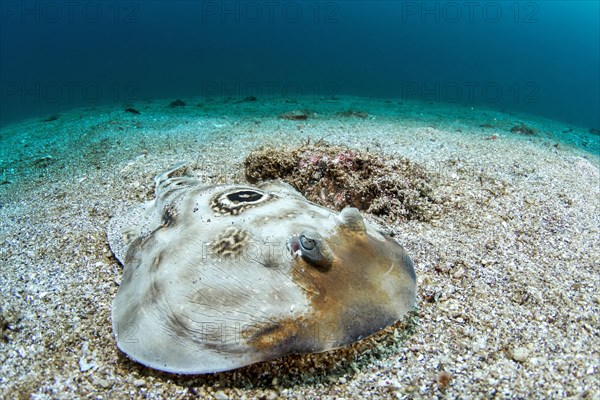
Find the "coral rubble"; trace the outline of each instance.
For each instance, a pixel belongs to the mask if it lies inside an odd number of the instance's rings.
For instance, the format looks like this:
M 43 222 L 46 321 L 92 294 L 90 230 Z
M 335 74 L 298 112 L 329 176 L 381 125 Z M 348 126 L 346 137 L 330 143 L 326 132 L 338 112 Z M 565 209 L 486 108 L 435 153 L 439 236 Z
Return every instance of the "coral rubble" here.
M 394 157 L 317 142 L 294 148 L 277 148 L 265 147 L 252 151 L 245 160 L 245 175 L 249 182 L 254 183 L 266 180 L 281 179 L 290 184 L 310 200 L 317 203 L 339 210 L 348 205 L 375 215 L 383 217 L 390 221 L 403 221 L 414 219 L 426 221 L 435 217 L 439 212 L 440 207 L 434 197 L 429 175 L 424 168 L 402 157 Z

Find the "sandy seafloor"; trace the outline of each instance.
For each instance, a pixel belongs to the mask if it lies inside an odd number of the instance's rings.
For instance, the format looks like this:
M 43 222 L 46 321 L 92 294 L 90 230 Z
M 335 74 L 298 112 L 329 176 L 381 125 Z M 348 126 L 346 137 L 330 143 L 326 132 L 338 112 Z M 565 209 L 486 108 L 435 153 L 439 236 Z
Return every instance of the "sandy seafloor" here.
M 546 120 L 487 109 L 414 102 L 343 97 L 327 100 L 232 102 L 186 100 L 186 107 L 168 108 L 169 100 L 131 103 L 141 115 L 124 112 L 125 105 L 71 110 L 50 121 L 35 119 L 6 126 L 0 130 L 0 298 L 3 339 L 0 343 L 0 397 L 5 398 L 257 398 L 564 398 L 600 399 L 600 213 L 599 136 L 585 129 Z M 228 372 L 208 375 L 180 376 L 157 372 L 131 361 L 116 348 L 109 312 L 123 271 L 107 246 L 106 229 L 110 217 L 153 196 L 152 178 L 176 161 L 191 160 L 194 174 L 208 183 L 244 181 L 243 160 L 252 149 L 262 145 L 299 145 L 308 139 L 324 138 L 330 143 L 406 157 L 429 170 L 436 194 L 445 201 L 442 214 L 431 222 L 412 221 L 390 226 L 414 260 L 418 281 L 418 311 L 407 320 L 349 348 L 317 355 L 292 356 Z M 311 111 L 307 121 L 293 121 L 277 118 L 282 112 L 305 108 Z M 537 130 L 535 135 L 511 133 L 510 129 L 521 122 Z M 336 112 L 351 110 L 369 113 L 367 118 L 338 116 Z

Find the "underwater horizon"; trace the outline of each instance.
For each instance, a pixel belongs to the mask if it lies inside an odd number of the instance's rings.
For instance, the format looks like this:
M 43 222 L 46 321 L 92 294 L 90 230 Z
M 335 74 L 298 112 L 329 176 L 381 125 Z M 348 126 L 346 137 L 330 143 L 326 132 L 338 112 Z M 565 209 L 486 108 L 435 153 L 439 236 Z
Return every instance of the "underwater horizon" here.
M 0 5 L 0 126 L 24 119 L 43 117 L 75 108 L 115 104 L 120 106 L 145 99 L 190 98 L 224 101 L 255 96 L 258 100 L 326 99 L 344 95 L 448 104 L 530 114 L 578 126 L 596 134 L 600 128 L 600 102 L 599 3 L 595 1 L 512 2 L 390 1 L 291 1 L 275 2 L 201 1 L 143 2 L 3 1 Z

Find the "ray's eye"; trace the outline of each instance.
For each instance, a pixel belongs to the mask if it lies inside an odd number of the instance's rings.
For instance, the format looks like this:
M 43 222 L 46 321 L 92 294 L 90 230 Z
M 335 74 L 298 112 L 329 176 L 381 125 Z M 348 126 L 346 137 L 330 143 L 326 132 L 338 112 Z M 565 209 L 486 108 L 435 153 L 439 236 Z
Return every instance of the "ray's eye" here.
M 303 250 L 307 250 L 310 251 L 314 249 L 316 245 L 316 243 L 314 239 L 309 238 L 305 235 L 304 234 L 300 236 L 300 243 Z
M 310 231 L 312 232 L 302 232 L 299 237 L 299 242 L 302 258 L 307 262 L 321 269 L 326 270 L 330 268 L 333 261 L 333 253 L 327 244 L 318 233 Z

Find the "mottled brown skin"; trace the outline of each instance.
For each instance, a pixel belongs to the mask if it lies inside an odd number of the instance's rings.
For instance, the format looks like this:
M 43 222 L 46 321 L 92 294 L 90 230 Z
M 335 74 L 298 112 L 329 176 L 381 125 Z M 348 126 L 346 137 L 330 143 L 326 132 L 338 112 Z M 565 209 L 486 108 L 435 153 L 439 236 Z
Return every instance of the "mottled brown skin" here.
M 345 345 L 367 337 L 396 322 L 407 310 L 402 309 L 407 306 L 398 300 L 414 299 L 416 279 L 411 260 L 401 246 L 387 236 L 383 242 L 372 237 L 364 231 L 349 229 L 343 226 L 338 229 L 335 241 L 326 240 L 335 255 L 331 267 L 327 269 L 315 267 L 301 257 L 296 257 L 292 275 L 294 281 L 306 291 L 314 310 L 310 318 L 289 319 L 281 321 L 277 324 L 246 332 L 250 343 L 258 351 L 278 357 L 284 354 L 325 351 Z M 382 279 L 401 283 L 398 288 L 403 295 L 382 290 Z

